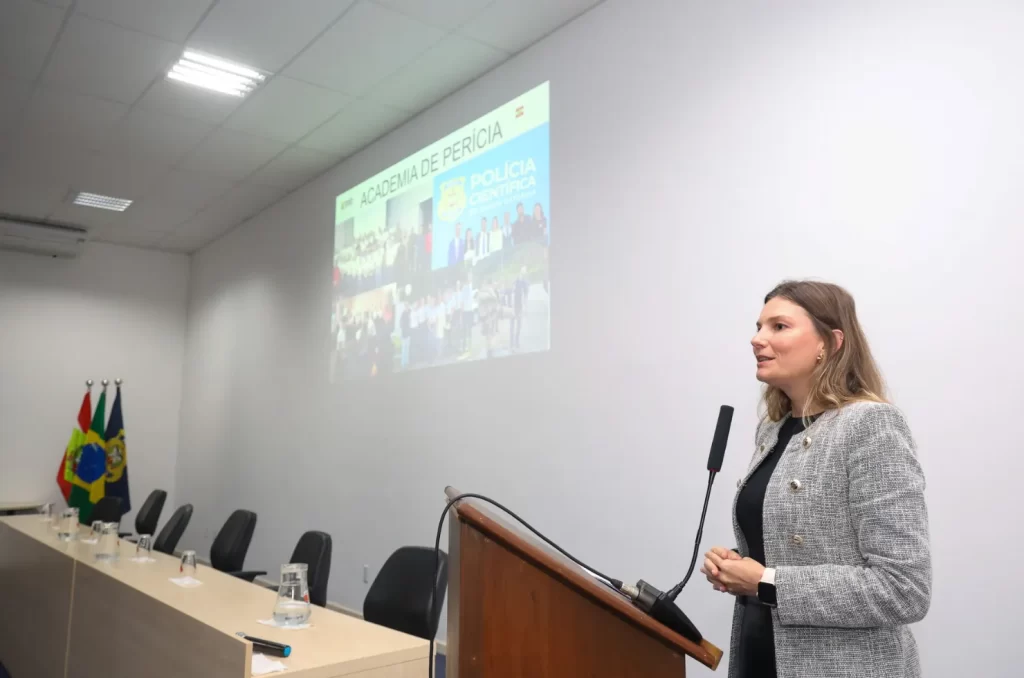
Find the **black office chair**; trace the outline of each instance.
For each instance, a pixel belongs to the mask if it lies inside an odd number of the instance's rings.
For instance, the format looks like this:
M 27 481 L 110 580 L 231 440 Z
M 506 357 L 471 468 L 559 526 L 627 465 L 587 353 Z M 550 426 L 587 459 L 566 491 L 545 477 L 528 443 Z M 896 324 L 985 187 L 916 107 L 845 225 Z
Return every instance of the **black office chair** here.
M 432 548 L 420 547 L 401 547 L 389 557 L 371 586 L 364 602 L 364 620 L 423 638 L 429 639 L 438 622 L 448 582 L 448 559 L 446 552 L 440 551 L 440 568 L 435 581 L 433 577 L 435 565 L 435 553 Z M 435 604 L 432 618 L 429 613 L 432 587 L 435 592 Z
M 161 513 L 167 497 L 166 491 L 157 489 L 152 491 L 136 515 L 135 522 L 135 534 L 141 535 L 146 534 L 152 535 L 155 533 Z M 122 533 L 119 535 L 123 538 L 131 537 L 133 533 Z
M 153 544 L 153 550 L 166 554 L 172 555 L 193 514 L 193 507 L 190 503 L 179 507 L 173 514 L 157 536 Z
M 241 572 L 257 521 L 257 513 L 245 510 L 236 510 L 229 517 L 217 535 L 211 547 L 210 558 L 211 565 L 217 570 L 230 574 Z
M 289 563 L 305 563 L 308 567 L 307 574 L 310 600 L 313 604 L 325 607 L 327 603 L 327 586 L 330 573 L 332 550 L 332 539 L 329 534 L 319 531 L 308 531 L 301 536 L 290 558 Z M 266 575 L 266 571 L 242 571 L 230 573 L 251 583 L 257 576 Z
M 89 518 L 89 522 L 100 521 L 107 523 L 119 523 L 123 514 L 121 509 L 122 503 L 122 498 L 108 495 L 101 498 L 94 506 Z
M 138 512 L 135 519 L 135 528 L 137 534 L 154 534 L 167 497 L 167 492 L 159 489 L 152 491 Z

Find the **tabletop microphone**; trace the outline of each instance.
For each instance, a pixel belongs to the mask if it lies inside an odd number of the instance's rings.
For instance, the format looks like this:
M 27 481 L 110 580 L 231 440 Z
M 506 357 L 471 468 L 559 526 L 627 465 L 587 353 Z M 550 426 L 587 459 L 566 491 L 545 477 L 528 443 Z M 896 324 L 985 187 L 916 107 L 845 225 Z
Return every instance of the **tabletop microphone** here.
M 623 585 L 620 589 L 632 600 L 635 605 L 658 621 L 691 641 L 700 643 L 702 635 L 685 614 L 673 603 L 690 578 L 695 567 L 698 554 L 711 491 L 715 477 L 721 468 L 731 426 L 734 408 L 724 404 L 720 410 L 707 465 L 709 476 L 707 489 L 691 562 L 684 579 L 666 593 L 660 591 L 643 580 L 638 581 L 636 586 Z

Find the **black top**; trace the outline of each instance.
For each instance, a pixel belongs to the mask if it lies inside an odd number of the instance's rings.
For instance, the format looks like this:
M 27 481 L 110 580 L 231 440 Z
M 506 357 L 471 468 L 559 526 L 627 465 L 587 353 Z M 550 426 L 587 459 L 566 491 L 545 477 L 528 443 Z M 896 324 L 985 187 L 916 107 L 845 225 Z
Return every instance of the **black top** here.
M 785 448 L 793 437 L 804 430 L 803 418 L 791 417 L 781 425 L 777 443 L 739 491 L 736 504 L 736 520 L 748 545 L 749 557 L 766 566 L 764 548 L 763 513 L 764 501 L 768 485 Z M 740 667 L 738 674 L 741 678 L 777 678 L 771 608 L 760 604 L 755 597 L 747 598 L 740 635 L 737 659 Z
M 765 565 L 763 526 L 763 504 L 768 485 L 781 456 L 792 437 L 804 430 L 802 417 L 790 417 L 782 425 L 779 431 L 778 442 L 740 490 L 736 506 L 736 518 L 749 548 L 749 556 L 761 564 Z

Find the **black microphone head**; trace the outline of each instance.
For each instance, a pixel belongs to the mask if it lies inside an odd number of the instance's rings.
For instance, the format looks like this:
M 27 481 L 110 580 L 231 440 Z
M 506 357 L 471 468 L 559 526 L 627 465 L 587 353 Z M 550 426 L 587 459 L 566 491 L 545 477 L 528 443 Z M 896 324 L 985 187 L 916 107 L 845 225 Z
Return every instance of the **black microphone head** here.
M 709 456 L 707 469 L 716 473 L 720 471 L 722 464 L 730 430 L 734 409 L 733 407 L 726 405 L 721 406 Z

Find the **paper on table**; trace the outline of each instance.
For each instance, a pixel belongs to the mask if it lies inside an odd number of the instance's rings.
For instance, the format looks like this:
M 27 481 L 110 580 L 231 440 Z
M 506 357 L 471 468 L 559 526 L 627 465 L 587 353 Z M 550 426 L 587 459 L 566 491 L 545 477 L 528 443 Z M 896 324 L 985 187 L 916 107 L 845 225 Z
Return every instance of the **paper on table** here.
M 186 577 L 172 578 L 168 580 L 177 585 L 186 588 L 191 588 L 200 586 L 202 582 L 190 576 L 184 576 Z
M 252 659 L 251 672 L 253 676 L 282 671 L 287 670 L 288 667 L 279 661 L 270 659 L 265 655 L 261 654 L 253 654 Z
M 288 630 L 297 630 L 309 628 L 313 625 L 308 623 L 297 625 L 286 625 L 280 623 L 272 619 L 261 620 L 257 620 L 260 624 Z

